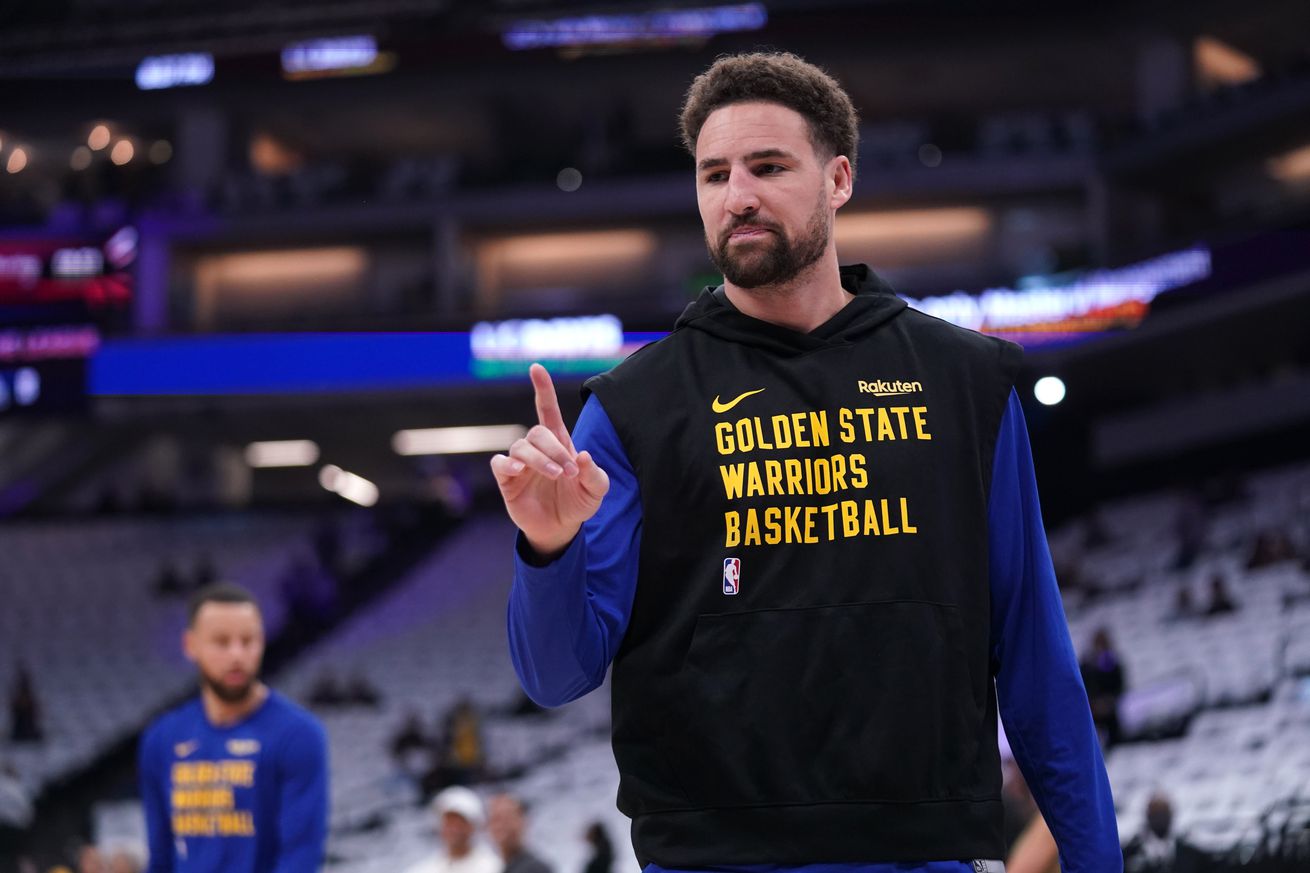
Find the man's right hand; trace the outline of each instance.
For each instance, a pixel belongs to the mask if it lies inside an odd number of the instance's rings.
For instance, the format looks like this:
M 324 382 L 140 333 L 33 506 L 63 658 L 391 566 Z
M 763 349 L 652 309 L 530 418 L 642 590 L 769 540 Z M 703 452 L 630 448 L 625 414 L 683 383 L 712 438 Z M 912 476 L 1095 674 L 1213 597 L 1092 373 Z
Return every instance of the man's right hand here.
M 584 522 L 595 514 L 609 487 L 609 478 L 586 451 L 577 453 L 563 420 L 554 386 L 546 369 L 538 363 L 530 367 L 530 376 L 534 387 L 538 422 L 525 436 L 512 444 L 507 455 L 498 453 L 491 459 L 491 467 L 510 518 L 523 533 L 529 545 L 542 557 L 555 557 L 569 545 Z

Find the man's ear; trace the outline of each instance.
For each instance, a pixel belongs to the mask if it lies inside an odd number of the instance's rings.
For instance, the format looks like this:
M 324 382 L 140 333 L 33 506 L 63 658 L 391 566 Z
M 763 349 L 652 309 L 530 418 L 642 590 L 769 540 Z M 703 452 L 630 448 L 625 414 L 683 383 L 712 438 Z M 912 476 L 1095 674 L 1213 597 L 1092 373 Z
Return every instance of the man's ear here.
M 830 208 L 838 209 L 851 199 L 853 192 L 853 183 L 854 175 L 849 159 L 843 155 L 838 155 L 829 162 L 829 170 L 828 181 L 832 187 L 830 197 Z
M 196 655 L 197 642 L 194 629 L 188 628 L 182 633 L 182 648 L 187 660 L 193 663 L 197 662 L 197 653 Z

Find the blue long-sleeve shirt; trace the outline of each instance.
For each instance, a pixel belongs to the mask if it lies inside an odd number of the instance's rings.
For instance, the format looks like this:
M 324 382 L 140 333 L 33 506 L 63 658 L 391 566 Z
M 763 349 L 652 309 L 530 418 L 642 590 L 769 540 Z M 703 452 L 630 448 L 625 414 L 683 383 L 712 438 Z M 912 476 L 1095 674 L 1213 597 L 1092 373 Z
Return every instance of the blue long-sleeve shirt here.
M 1020 401 L 1012 390 L 997 438 L 988 510 L 989 518 L 992 654 L 1000 713 L 1013 753 L 1058 843 L 1063 873 L 1114 873 L 1123 867 L 1110 788 L 1065 618 L 1043 525 L 1027 433 Z M 588 450 L 610 479 L 610 489 L 599 509 L 560 557 L 542 566 L 533 560 L 521 536 L 517 547 L 516 574 L 508 605 L 508 633 L 512 659 L 526 693 L 539 704 L 556 707 L 598 688 L 623 639 L 634 600 L 642 522 L 638 481 L 610 420 L 595 395 L 586 402 L 572 435 L 577 450 Z M 970 863 L 950 859 L 918 865 L 872 863 L 864 864 L 821 864 L 795 868 L 759 867 L 715 868 L 749 873 L 972 873 Z M 650 864 L 645 873 L 674 873 Z
M 198 697 L 159 717 L 145 732 L 140 743 L 138 767 L 150 852 L 148 873 L 316 873 L 322 864 L 327 832 L 328 794 L 327 742 L 323 727 L 312 715 L 276 692 L 271 692 L 261 706 L 237 724 L 217 728 L 208 721 Z

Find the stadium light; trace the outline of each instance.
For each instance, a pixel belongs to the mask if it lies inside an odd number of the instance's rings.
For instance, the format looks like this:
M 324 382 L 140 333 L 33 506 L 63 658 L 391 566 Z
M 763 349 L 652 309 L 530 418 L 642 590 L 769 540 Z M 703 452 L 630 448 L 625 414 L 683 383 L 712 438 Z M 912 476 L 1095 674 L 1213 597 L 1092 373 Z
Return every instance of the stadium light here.
M 328 464 L 320 470 L 319 482 L 325 489 L 334 493 L 361 506 L 370 507 L 377 503 L 379 496 L 378 488 L 374 483 L 356 474 L 346 471 L 335 465 Z
M 436 455 L 504 451 L 516 440 L 526 435 L 527 429 L 520 424 L 489 426 L 471 426 L 405 430 L 399 431 L 393 436 L 392 446 L 397 453 L 404 456 Z
M 310 466 L 318 460 L 320 453 L 318 445 L 309 439 L 266 441 L 253 442 L 247 445 L 244 454 L 247 464 L 253 468 L 270 468 Z
M 135 155 L 135 149 L 131 141 L 127 139 L 121 139 L 114 145 L 110 156 L 113 163 L 118 166 L 123 166 L 130 162 Z
M 106 124 L 97 124 L 91 131 L 88 136 L 87 144 L 92 151 L 100 151 L 109 145 L 111 138 L 111 133 Z
M 1039 379 L 1034 386 L 1034 396 L 1042 405 L 1051 406 L 1059 404 L 1066 396 L 1066 387 L 1062 380 L 1054 376 L 1047 376 Z

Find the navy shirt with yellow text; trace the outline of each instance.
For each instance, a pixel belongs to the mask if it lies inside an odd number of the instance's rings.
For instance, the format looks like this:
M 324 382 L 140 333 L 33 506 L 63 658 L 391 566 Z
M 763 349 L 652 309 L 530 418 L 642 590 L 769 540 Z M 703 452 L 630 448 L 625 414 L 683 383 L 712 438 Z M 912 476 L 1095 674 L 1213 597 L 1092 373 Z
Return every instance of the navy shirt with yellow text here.
M 139 771 L 150 849 L 149 873 L 314 873 L 322 863 L 327 826 L 328 798 L 327 747 L 324 729 L 310 713 L 273 691 L 259 708 L 235 725 L 216 727 L 207 720 L 199 696 L 159 717 L 145 732 L 139 749 Z

